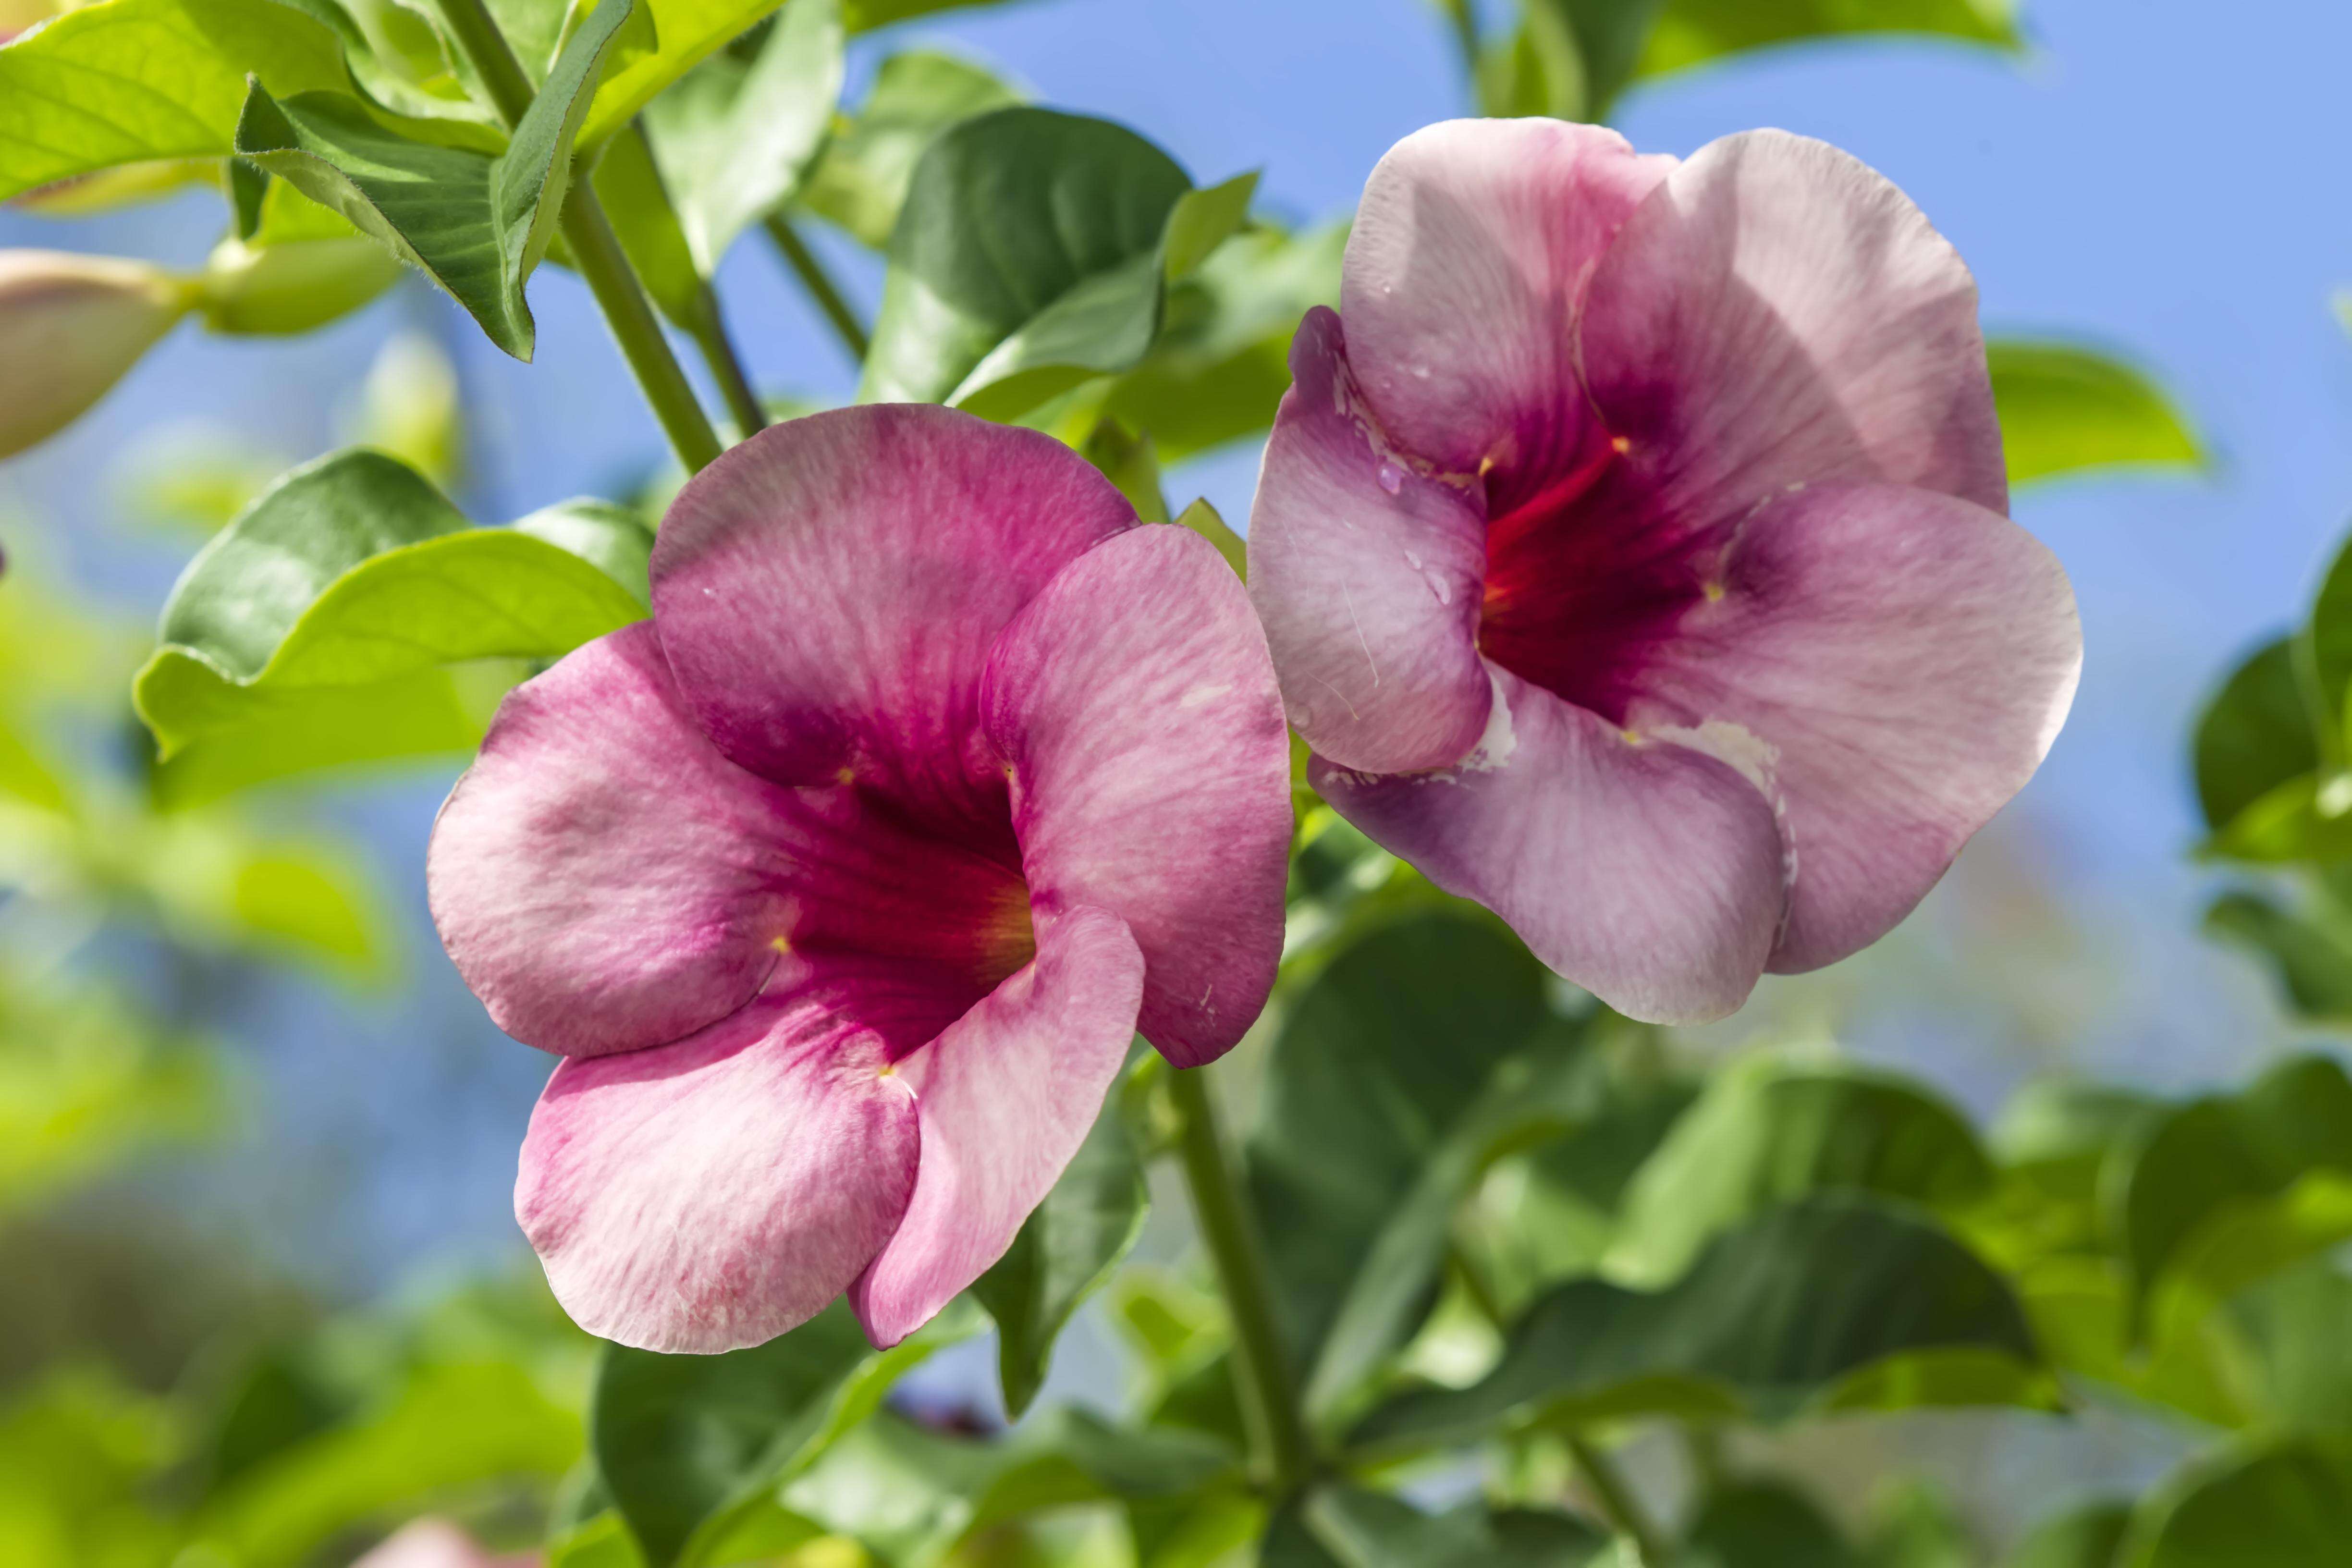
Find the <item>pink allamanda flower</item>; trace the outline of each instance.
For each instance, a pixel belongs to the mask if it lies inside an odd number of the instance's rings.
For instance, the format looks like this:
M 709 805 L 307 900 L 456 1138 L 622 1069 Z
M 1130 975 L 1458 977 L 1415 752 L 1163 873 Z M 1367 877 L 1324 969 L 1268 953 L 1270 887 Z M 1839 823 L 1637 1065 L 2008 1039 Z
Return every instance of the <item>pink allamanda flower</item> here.
M 500 1028 L 562 1058 L 526 1132 L 515 1205 L 560 1301 L 592 1332 L 660 1352 L 717 1352 L 762 1342 L 803 1321 L 845 1290 L 877 1345 L 910 1333 L 1000 1257 L 1087 1134 L 1139 1030 L 1176 1066 L 1198 1066 L 1229 1048 L 1262 1009 L 1278 962 L 1289 818 L 1287 736 L 1265 641 L 1240 583 L 1210 544 L 1185 528 L 1146 525 L 1094 468 L 1053 439 L 933 406 L 864 406 L 789 422 L 736 447 L 686 486 L 661 525 L 652 562 L 653 617 L 585 646 L 510 694 L 436 826 L 427 870 L 433 912 L 448 952 Z
M 1838 149 L 1776 131 L 1730 135 L 1677 163 L 1596 127 L 1529 120 L 1441 123 L 1405 139 L 1374 170 L 1347 248 L 1339 313 L 1318 309 L 1301 326 L 1251 522 L 1250 576 L 1290 717 L 1316 755 L 1309 777 L 1339 813 L 1447 889 L 1491 907 L 1553 968 L 1638 1018 L 1695 1022 L 1735 1010 L 1764 971 L 1806 971 L 1853 952 L 1895 925 L 2039 764 L 2072 702 L 2082 651 L 2073 594 L 2054 556 L 2008 519 L 2005 471 L 1970 276 L 1957 254 L 1895 186 Z

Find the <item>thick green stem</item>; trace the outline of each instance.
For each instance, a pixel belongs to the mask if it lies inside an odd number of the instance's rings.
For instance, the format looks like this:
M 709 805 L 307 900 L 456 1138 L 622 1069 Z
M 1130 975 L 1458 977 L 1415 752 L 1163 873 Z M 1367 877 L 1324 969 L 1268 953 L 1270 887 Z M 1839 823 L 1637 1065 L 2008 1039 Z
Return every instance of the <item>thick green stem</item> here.
M 574 180 L 559 217 L 560 231 L 638 384 L 688 472 L 697 472 L 723 449 L 607 219 L 588 179 Z M 438 0 L 438 8 L 453 37 L 510 131 L 530 106 L 535 89 L 482 0 Z
M 698 319 L 692 334 L 741 437 L 746 437 L 764 428 L 768 422 L 766 411 L 757 395 L 725 327 L 716 292 L 706 283 L 700 291 Z
M 768 233 L 810 297 L 822 310 L 854 359 L 862 364 L 869 349 L 869 337 L 856 313 L 813 252 L 782 214 L 777 213 L 766 219 Z
M 1274 1291 L 1265 1251 L 1218 1126 L 1202 1068 L 1169 1072 L 1170 1094 L 1182 1121 L 1180 1152 L 1201 1234 L 1213 1258 L 1233 1326 L 1232 1363 L 1240 1400 L 1263 1468 L 1278 1501 L 1296 1492 L 1312 1470 L 1313 1454 L 1276 1314 Z
M 1644 1568 L 1661 1568 L 1667 1562 L 1664 1539 L 1612 1460 L 1583 1436 L 1572 1434 L 1566 1438 L 1570 1456 L 1591 1487 L 1605 1516 L 1615 1530 L 1633 1542 Z

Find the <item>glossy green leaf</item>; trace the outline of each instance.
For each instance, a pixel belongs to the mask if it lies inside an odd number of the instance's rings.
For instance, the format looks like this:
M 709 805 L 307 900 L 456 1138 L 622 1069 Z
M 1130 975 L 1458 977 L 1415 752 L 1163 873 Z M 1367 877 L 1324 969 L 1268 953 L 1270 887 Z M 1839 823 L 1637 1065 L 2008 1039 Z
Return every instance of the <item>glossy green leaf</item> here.
M 971 1332 L 974 1314 L 952 1310 L 889 1352 L 873 1352 L 845 1301 L 837 1301 L 816 1318 L 764 1345 L 713 1356 L 666 1355 L 614 1345 L 605 1352 L 592 1402 L 589 1442 L 603 1481 L 653 1568 L 702 1562 L 701 1547 L 719 1541 L 781 1481 L 803 1470 L 877 1406 L 891 1383 L 940 1345 Z
M 1247 1182 L 1269 1251 L 1287 1335 L 1301 1369 L 1313 1367 L 1385 1232 L 1423 1178 L 1423 1167 L 1480 1101 L 1494 1071 L 1559 1025 L 1546 1000 L 1547 973 L 1521 945 L 1484 919 L 1433 913 L 1380 929 L 1343 951 L 1293 1001 L 1271 1046 L 1259 1115 L 1246 1141 Z M 1401 1277 L 1371 1283 L 1407 1293 L 1424 1310 L 1433 1294 L 1433 1268 L 1425 1257 Z
M 465 661 L 500 658 L 552 658 L 645 615 L 643 600 L 589 559 L 524 529 L 476 529 L 421 478 L 391 458 L 362 449 L 329 458 L 289 475 L 205 547 L 183 575 L 164 610 L 158 650 L 137 678 L 133 700 L 168 758 L 197 740 L 317 712 L 321 700 L 364 703 L 371 692 Z M 569 512 L 533 519 L 531 528 L 573 541 L 608 540 L 617 525 Z
M 150 160 L 226 155 L 247 99 L 248 72 L 276 95 L 348 89 L 336 33 L 300 9 L 276 0 L 102 0 L 65 14 L 0 48 L 0 198 L 97 170 Z
M 634 0 L 602 0 L 570 38 L 504 152 L 494 156 L 410 140 L 382 128 L 355 96 L 304 92 L 281 102 L 257 81 L 236 127 L 236 151 L 352 222 L 432 279 L 461 304 L 499 347 L 520 360 L 531 357 L 535 331 L 523 287 L 552 237 L 570 175 L 572 152 L 607 49 L 631 11 Z
M 2282 637 L 2263 645 L 2242 662 L 2207 704 L 2198 722 L 2193 746 L 2193 763 L 2198 796 L 2208 827 L 2218 833 L 2271 791 L 2318 768 L 2321 759 L 2317 731 L 2296 661 L 2294 638 Z
M 1269 1552 L 1266 1563 L 1288 1562 L 1301 1568 L 1326 1563 L 1343 1568 L 1572 1568 L 1605 1561 L 1609 1539 L 1582 1521 L 1559 1513 L 1521 1509 L 1492 1510 L 1475 1500 L 1438 1514 L 1429 1514 L 1393 1496 L 1356 1486 L 1328 1486 L 1309 1493 L 1287 1535 L 1303 1526 L 1307 1541 L 1272 1543 L 1285 1557 Z
M 919 160 L 933 140 L 948 128 L 977 115 L 1020 102 L 1021 95 L 987 70 L 948 54 L 912 49 L 885 58 L 859 109 L 827 142 L 801 195 L 802 204 L 875 249 L 887 246 Z
M 2221 895 L 2206 910 L 2202 927 L 2208 934 L 2248 951 L 2268 964 L 2295 1016 L 2318 1022 L 2352 1023 L 2352 921 L 2330 900 L 2308 900 L 2297 910 L 2258 893 L 2240 890 Z
M 2117 1568 L 2117 1556 L 2131 1521 L 2132 1510 L 2127 1502 L 2104 1500 L 2082 1505 L 2039 1524 L 2003 1562 L 2003 1568 Z
M 2195 1466 L 2142 1505 L 2116 1562 L 2118 1568 L 2336 1568 L 2352 1536 L 2352 1462 L 2342 1451 L 2308 1439 L 2289 1437 L 2271 1445 L 2239 1450 Z
M 1126 370 L 1144 357 L 1159 330 L 1172 235 L 1190 251 L 1205 253 L 1234 210 L 1228 193 L 1194 193 L 1183 171 L 1153 144 L 1116 124 L 1040 110 L 1013 108 L 963 121 L 934 139 L 917 167 L 890 242 L 891 267 L 860 396 L 865 401 L 945 401 L 995 418 L 1013 418 L 1094 375 Z
M 1652 1289 L 1675 1279 L 1712 1237 L 1780 1202 L 1826 1191 L 1867 1191 L 1940 1208 L 1967 1204 L 1990 1188 L 1992 1168 L 1965 1118 L 1937 1096 L 1896 1076 L 1850 1064 L 1807 1066 L 1759 1057 L 1717 1072 L 1706 1091 L 1631 1181 L 1620 1215 L 1621 1235 L 1603 1260 L 1603 1270 L 1617 1282 Z
M 778 8 L 779 0 L 644 0 L 645 20 L 658 47 L 616 60 L 597 89 L 578 132 L 578 143 L 583 151 L 601 147 L 670 86 Z
M 1055 1342 L 1080 1302 L 1103 1284 L 1137 1241 L 1149 1210 L 1149 1194 L 1142 1170 L 1115 1094 L 1068 1165 L 1018 1232 L 1009 1250 L 973 1284 L 971 1291 L 995 1321 L 999 1337 L 999 1372 L 1006 1407 L 1015 1417 L 1025 1412 L 1044 1380 Z
M 2103 1178 L 2119 1247 L 2142 1301 L 2168 1270 L 2195 1264 L 2207 1273 L 2239 1284 L 2305 1254 L 2352 1223 L 2352 1215 L 2339 1213 L 2324 1188 L 2312 1191 L 2318 1211 L 2306 1216 L 2295 1213 L 2299 1180 L 2316 1173 L 2352 1178 L 2352 1080 L 2333 1058 L 2314 1055 L 2291 1058 L 2272 1068 L 2239 1094 L 2207 1097 L 2177 1108 L 2116 1152 Z M 2272 1227 L 2252 1224 L 2263 1209 L 2280 1222 Z
M 2147 374 L 2112 356 L 2088 348 L 2053 342 L 1995 339 L 1986 344 L 2011 481 L 2020 483 L 2068 473 L 2122 466 L 2200 467 L 2206 461 L 2200 446 L 2164 392 Z
M 1668 0 L 1641 55 L 1638 75 L 1649 77 L 1682 69 L 1743 50 L 1844 35 L 1907 34 L 2013 49 L 2022 47 L 2013 21 L 2014 0 Z
M 257 786 L 327 771 L 436 758 L 457 762 L 478 746 L 499 696 L 525 672 L 519 664 L 426 670 L 374 685 L 277 692 L 250 724 L 194 738 L 156 766 L 151 786 L 157 805 L 174 810 L 203 805 Z
M 1811 1500 L 1792 1487 L 1770 1480 L 1742 1480 L 1707 1491 L 1685 1531 L 1683 1546 L 1672 1561 L 1671 1568 L 1861 1568 L 1861 1558 L 1853 1545 Z
M 838 0 L 790 0 L 752 58 L 717 54 L 646 107 L 646 122 L 658 165 L 699 269 L 709 278 L 740 233 L 783 206 L 800 187 L 824 142 L 841 86 L 844 34 Z
M 1374 1451 L 1416 1448 L 1538 1423 L 1577 1424 L 1640 1413 L 1782 1417 L 1836 1394 L 1847 1381 L 1892 1357 L 1973 1351 L 2030 1366 L 2039 1358 L 2019 1302 L 2000 1278 L 1948 1235 L 1915 1213 L 1870 1196 L 1819 1197 L 1777 1209 L 1717 1239 L 1676 1285 L 1655 1293 L 1629 1290 L 1594 1279 L 1572 1281 L 1539 1301 L 1514 1325 L 1502 1361 L 1485 1379 L 1465 1389 L 1405 1393 L 1379 1409 L 1356 1430 L 1355 1442 Z

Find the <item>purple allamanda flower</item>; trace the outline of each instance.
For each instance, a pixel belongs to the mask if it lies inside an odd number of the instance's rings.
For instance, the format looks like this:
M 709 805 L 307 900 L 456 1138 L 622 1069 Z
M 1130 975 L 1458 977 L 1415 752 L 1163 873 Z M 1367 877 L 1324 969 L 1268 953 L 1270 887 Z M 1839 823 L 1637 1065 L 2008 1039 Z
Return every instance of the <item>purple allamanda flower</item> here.
M 1286 731 L 1264 638 L 1239 582 L 1209 543 L 1184 528 L 1143 525 L 1108 481 L 1050 437 L 929 406 L 865 406 L 775 426 L 729 452 L 685 487 L 662 525 L 652 563 L 654 616 L 581 648 L 511 694 L 437 822 L 428 861 L 432 911 L 463 976 L 509 1035 L 562 1057 L 524 1138 L 516 1211 L 565 1308 L 592 1332 L 662 1352 L 715 1352 L 762 1342 L 803 1321 L 845 1290 L 877 1345 L 910 1333 L 997 1258 L 1079 1145 L 1139 1030 L 1177 1066 L 1201 1065 L 1230 1048 L 1263 1006 L 1278 961 L 1289 816 Z
M 1762 973 L 1811 970 L 1871 943 L 1906 915 L 2047 752 L 2073 698 L 2082 650 L 2072 592 L 2055 557 L 2006 518 L 2006 479 L 1971 279 L 1958 255 L 1891 183 L 1827 144 L 1769 130 L 1720 139 L 1678 164 L 1595 127 L 1526 120 L 1444 122 L 1406 138 L 1374 170 L 1347 249 L 1339 313 L 1318 309 L 1300 327 L 1251 523 L 1250 589 L 1265 626 L 1289 716 L 1317 755 L 1310 777 L 1338 811 L 1445 888 L 1492 907 L 1555 969 L 1639 1018 L 1693 1022 L 1736 1009 Z

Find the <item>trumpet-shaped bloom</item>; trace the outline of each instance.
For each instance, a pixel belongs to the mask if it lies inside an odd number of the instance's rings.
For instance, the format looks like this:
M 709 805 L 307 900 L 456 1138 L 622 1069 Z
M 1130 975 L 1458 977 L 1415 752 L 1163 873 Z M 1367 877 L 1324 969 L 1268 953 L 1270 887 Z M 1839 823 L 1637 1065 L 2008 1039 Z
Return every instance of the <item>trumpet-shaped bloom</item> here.
M 144 262 L 42 250 L 0 250 L 0 363 L 11 367 L 7 384 L 0 392 L 0 458 L 26 449 L 66 426 L 101 398 L 190 309 L 196 296 L 192 285 Z
M 594 1333 L 653 1350 L 713 1352 L 760 1342 L 804 1321 L 845 1289 L 877 1345 L 902 1339 L 996 1259 L 1079 1145 L 1139 1030 L 1179 1067 L 1227 1050 L 1262 1008 L 1278 960 L 1289 817 L 1286 733 L 1265 645 L 1241 584 L 1210 544 L 1184 528 L 1142 525 L 1109 482 L 1056 441 L 936 407 L 867 406 L 781 425 L 734 448 L 685 487 L 662 526 L 652 561 L 654 617 L 583 647 L 511 694 L 438 820 L 428 860 L 432 908 L 448 952 L 503 1030 L 562 1057 L 525 1136 L 516 1210 L 566 1309 Z
M 1337 810 L 1445 888 L 1492 907 L 1555 969 L 1637 1017 L 1687 1022 L 1736 1009 L 1763 971 L 1805 971 L 1853 952 L 1896 924 L 2037 766 L 2064 718 L 2080 667 L 2080 634 L 2070 587 L 2054 557 L 2006 518 L 2006 481 L 1970 276 L 1955 252 L 1893 184 L 1835 148 L 1774 131 L 1726 137 L 1685 161 L 1638 154 L 1609 130 L 1536 120 L 1441 123 L 1406 139 L 1373 172 L 1347 251 L 1339 314 L 1318 309 L 1301 325 L 1252 521 L 1249 572 L 1290 717 L 1317 755 L 1310 777 Z

